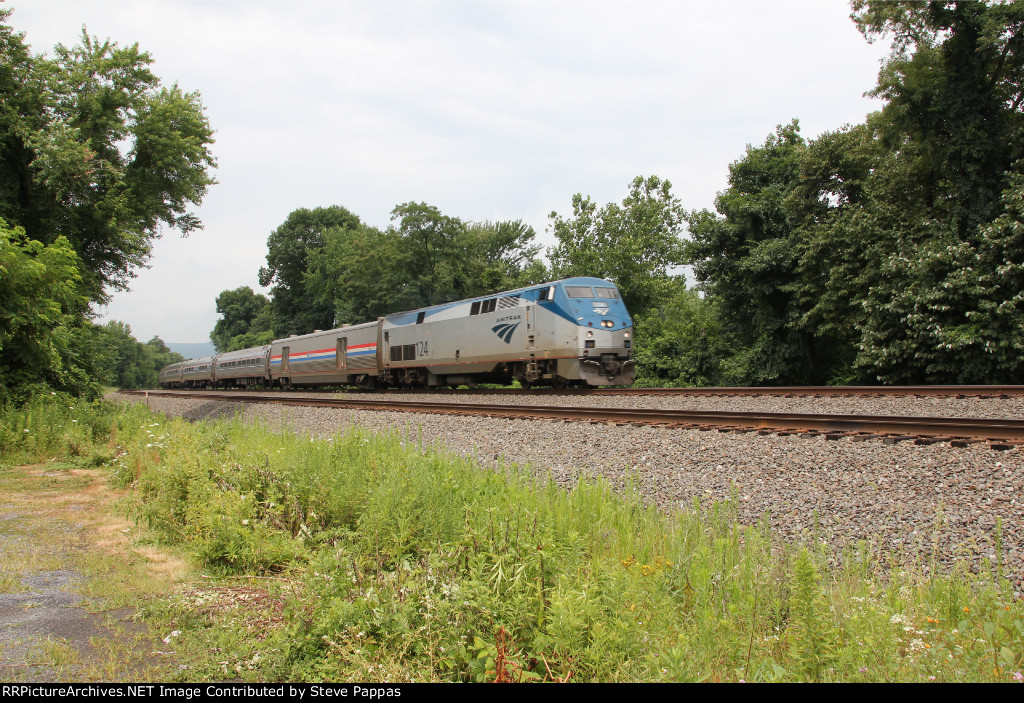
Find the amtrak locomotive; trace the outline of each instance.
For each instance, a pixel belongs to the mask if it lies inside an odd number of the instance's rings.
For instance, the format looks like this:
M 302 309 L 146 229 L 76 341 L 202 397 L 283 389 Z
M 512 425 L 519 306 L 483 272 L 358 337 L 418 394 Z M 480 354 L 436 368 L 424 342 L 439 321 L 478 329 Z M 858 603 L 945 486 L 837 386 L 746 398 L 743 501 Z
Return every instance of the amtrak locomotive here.
M 181 362 L 162 369 L 159 380 L 161 388 L 210 387 L 354 385 L 361 388 L 454 386 L 484 382 L 507 383 L 517 379 L 522 386 L 549 385 L 559 388 L 571 385 L 631 385 L 635 375 L 632 345 L 632 321 L 614 284 L 600 278 L 580 277 L 389 315 L 372 322 L 275 340 L 270 345 Z

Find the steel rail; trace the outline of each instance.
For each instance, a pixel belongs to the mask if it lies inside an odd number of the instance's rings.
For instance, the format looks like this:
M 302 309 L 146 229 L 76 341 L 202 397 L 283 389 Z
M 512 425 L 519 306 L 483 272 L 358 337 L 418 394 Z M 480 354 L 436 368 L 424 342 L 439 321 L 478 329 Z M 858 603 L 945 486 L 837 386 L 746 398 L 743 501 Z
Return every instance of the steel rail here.
M 1024 397 L 1024 385 L 936 385 L 932 386 L 808 386 L 742 387 L 620 388 L 572 388 L 568 389 L 536 388 L 529 390 L 505 388 L 493 389 L 462 389 L 455 393 L 479 394 L 600 395 L 657 395 L 680 396 L 762 396 L 795 397 L 799 396 L 826 397 L 952 397 L 1002 398 Z M 449 389 L 439 390 L 425 390 L 419 389 L 400 392 L 451 393 Z
M 651 424 L 714 429 L 745 430 L 836 435 L 862 435 L 905 439 L 928 438 L 943 440 L 983 440 L 995 442 L 1024 443 L 1024 420 L 1009 418 L 961 418 L 715 411 L 516 405 L 499 405 L 464 403 L 441 403 L 410 400 L 395 401 L 300 397 L 284 395 L 256 395 L 240 393 L 190 393 L 171 391 L 124 391 L 129 394 L 193 398 L 242 402 L 342 408 L 346 409 L 472 415 L 512 418 L 557 419 L 624 424 Z
M 631 394 L 717 396 L 755 395 L 760 396 L 833 396 L 958 397 L 1003 398 L 1024 396 L 1024 385 L 933 385 L 929 386 L 794 386 L 772 387 L 700 387 L 678 388 L 622 388 L 596 389 L 590 392 L 617 394 Z

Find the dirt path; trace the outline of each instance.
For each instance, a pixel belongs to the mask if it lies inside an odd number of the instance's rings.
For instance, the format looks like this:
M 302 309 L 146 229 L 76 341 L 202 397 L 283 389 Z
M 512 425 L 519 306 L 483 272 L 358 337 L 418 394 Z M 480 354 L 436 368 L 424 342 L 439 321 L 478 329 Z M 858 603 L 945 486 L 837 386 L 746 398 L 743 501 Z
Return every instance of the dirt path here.
M 0 680 L 7 682 L 160 681 L 175 667 L 173 649 L 136 616 L 148 596 L 168 592 L 185 573 L 185 564 L 153 550 L 133 546 L 132 527 L 115 504 L 120 497 L 106 485 L 106 471 L 53 464 L 0 468 Z

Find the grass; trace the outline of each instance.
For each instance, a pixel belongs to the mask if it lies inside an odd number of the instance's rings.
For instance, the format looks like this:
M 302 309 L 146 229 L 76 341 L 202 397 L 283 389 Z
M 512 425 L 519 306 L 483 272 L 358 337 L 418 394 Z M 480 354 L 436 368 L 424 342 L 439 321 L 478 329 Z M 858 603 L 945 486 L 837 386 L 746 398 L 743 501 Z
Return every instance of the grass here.
M 517 466 L 490 471 L 403 437 L 355 433 L 314 441 L 277 428 L 226 421 L 190 424 L 154 415 L 137 406 L 78 408 L 97 417 L 51 417 L 50 426 L 78 437 L 21 437 L 46 429 L 9 410 L 0 423 L 1 461 L 46 461 L 54 451 L 65 461 L 89 464 L 104 456 L 109 483 L 128 492 L 122 506 L 134 522 L 135 548 L 189 554 L 202 574 L 169 590 L 140 576 L 142 565 L 99 559 L 85 566 L 95 581 L 120 574 L 115 603 L 135 602 L 141 617 L 159 631 L 180 664 L 168 677 L 184 680 L 325 681 L 1013 681 L 1024 666 L 1024 608 L 995 564 L 977 575 L 964 568 L 939 576 L 929 564 L 904 561 L 864 545 L 837 556 L 820 544 L 782 548 L 765 524 L 741 527 L 730 504 L 699 506 L 672 516 L 653 510 L 634 492 L 615 493 L 604 482 L 583 480 L 570 492 Z M 24 412 L 38 418 L 51 411 L 35 408 Z

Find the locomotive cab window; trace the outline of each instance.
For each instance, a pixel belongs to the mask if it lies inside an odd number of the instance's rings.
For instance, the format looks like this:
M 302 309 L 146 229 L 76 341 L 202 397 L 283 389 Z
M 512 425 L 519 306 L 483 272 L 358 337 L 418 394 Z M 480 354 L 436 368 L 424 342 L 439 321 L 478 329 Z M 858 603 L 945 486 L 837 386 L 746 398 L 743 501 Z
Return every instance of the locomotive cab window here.
M 596 297 L 608 299 L 621 299 L 618 290 L 614 288 L 609 288 L 595 287 Z
M 471 305 L 470 315 L 477 315 L 480 313 L 481 301 L 474 301 Z
M 593 289 L 589 286 L 565 286 L 566 293 L 571 298 L 594 298 Z
M 422 311 L 417 314 L 416 324 L 420 324 L 423 323 L 425 316 L 425 311 Z

